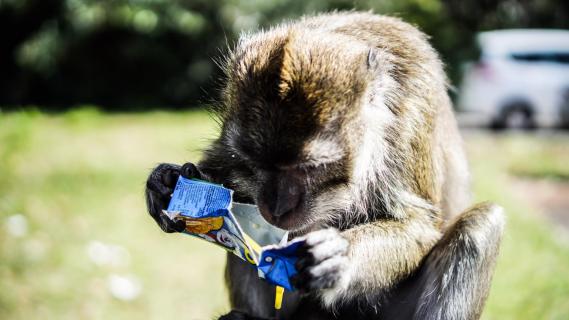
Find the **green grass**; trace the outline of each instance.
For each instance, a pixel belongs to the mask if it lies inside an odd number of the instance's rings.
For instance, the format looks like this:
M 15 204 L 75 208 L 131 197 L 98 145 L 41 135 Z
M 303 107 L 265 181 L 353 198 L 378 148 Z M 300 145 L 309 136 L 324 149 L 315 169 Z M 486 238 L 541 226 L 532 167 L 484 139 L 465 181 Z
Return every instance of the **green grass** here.
M 155 164 L 166 161 L 178 163 L 199 158 L 200 150 L 215 133 L 213 124 L 204 112 L 193 112 L 173 114 L 158 113 L 107 116 L 88 109 L 55 116 L 48 116 L 35 113 L 14 113 L 0 115 L 0 221 L 5 225 L 6 217 L 20 213 L 28 219 L 29 231 L 25 237 L 12 237 L 3 225 L 0 234 L 0 319 L 111 319 L 151 318 L 162 319 L 180 317 L 206 319 L 226 311 L 227 305 L 221 276 L 224 263 L 224 252 L 205 243 L 176 235 L 163 234 L 145 212 L 143 191 L 146 175 Z M 93 240 L 124 247 L 129 252 L 130 262 L 111 266 L 97 266 L 88 258 L 87 247 Z M 107 288 L 110 274 L 126 275 L 131 274 L 141 279 L 142 294 L 132 302 L 119 301 L 110 295 Z
M 563 134 L 545 134 L 540 136 L 530 135 L 520 135 L 508 139 L 509 143 L 505 145 L 507 154 L 513 154 L 508 164 L 509 172 L 517 176 L 532 178 L 542 178 L 560 181 L 569 181 L 569 137 L 565 131 Z
M 224 252 L 206 243 L 179 235 L 163 234 L 145 212 L 143 192 L 145 178 L 150 169 L 159 162 L 180 163 L 199 159 L 200 151 L 215 135 L 215 125 L 204 112 L 123 114 L 115 115 L 102 114 L 93 109 L 82 109 L 60 115 L 46 115 L 36 112 L 0 113 L 0 319 L 136 319 L 170 319 L 174 318 L 209 319 L 228 310 L 223 283 Z M 503 205 L 508 215 L 508 226 L 484 319 L 569 319 L 569 244 L 550 225 L 533 215 L 529 206 L 510 192 L 508 172 L 517 166 L 525 170 L 563 172 L 563 157 L 569 142 L 559 139 L 504 136 L 469 135 L 467 141 L 473 169 L 476 199 L 492 200 Z M 107 289 L 110 275 L 131 275 L 139 279 L 142 289 L 140 296 L 130 302 L 114 298 Z M 96 241 L 121 247 L 122 258 L 112 264 L 98 265 L 90 259 L 87 248 Z M 24 215 L 28 224 L 28 232 L 20 238 L 8 232 L 8 218 L 16 214 Z
M 466 143 L 471 163 L 476 201 L 491 200 L 504 206 L 507 216 L 507 226 L 489 300 L 488 299 L 483 319 L 569 319 L 569 231 L 560 229 L 543 220 L 542 215 L 535 212 L 541 209 L 531 206 L 531 201 L 513 193 L 509 185 L 513 179 L 508 175 L 514 167 L 539 173 L 544 172 L 559 172 L 564 168 L 558 165 L 566 160 L 569 143 L 567 136 L 546 134 L 538 136 L 521 134 L 493 136 L 485 134 L 466 135 Z M 548 178 L 548 175 L 536 174 L 539 178 Z

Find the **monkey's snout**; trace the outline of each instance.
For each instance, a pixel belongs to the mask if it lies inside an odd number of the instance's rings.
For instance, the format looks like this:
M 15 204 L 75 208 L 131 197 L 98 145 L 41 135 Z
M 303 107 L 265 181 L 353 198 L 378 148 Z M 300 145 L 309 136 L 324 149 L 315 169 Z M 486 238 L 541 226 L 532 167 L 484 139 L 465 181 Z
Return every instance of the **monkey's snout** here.
M 299 204 L 302 194 L 297 186 L 288 186 L 288 189 L 286 186 L 282 188 L 285 190 L 277 190 L 277 198 L 274 204 L 274 208 L 271 208 L 271 214 L 275 217 L 279 217 L 284 215 L 294 210 Z
M 279 180 L 266 183 L 264 189 L 258 202 L 259 208 L 262 214 L 267 221 L 273 224 L 278 225 L 282 224 L 289 225 L 283 220 L 289 220 L 288 215 L 297 212 L 302 205 L 305 191 L 302 183 L 296 179 L 287 177 L 283 177 Z

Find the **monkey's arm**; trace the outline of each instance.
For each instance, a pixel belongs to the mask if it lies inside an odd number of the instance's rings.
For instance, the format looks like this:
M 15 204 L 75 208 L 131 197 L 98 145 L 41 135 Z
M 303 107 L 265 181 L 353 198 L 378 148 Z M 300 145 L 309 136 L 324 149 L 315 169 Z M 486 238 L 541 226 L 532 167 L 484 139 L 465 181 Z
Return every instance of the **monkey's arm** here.
M 309 233 L 306 238 L 308 257 L 301 259 L 299 264 L 300 272 L 297 280 L 299 288 L 309 291 L 324 289 L 320 291 L 324 303 L 331 306 L 340 301 L 349 301 L 356 297 L 367 297 L 376 301 L 390 288 L 396 283 L 408 275 L 419 266 L 421 260 L 435 244 L 441 236 L 434 222 L 430 216 L 430 212 L 415 210 L 407 213 L 407 218 L 398 220 L 381 220 L 365 224 L 358 225 L 339 233 L 334 229 L 328 229 Z
M 455 222 L 450 225 L 439 240 L 436 232 L 428 229 L 419 221 L 410 221 L 406 224 L 397 224 L 391 221 L 361 225 L 330 238 L 311 248 L 313 253 L 322 255 L 323 245 L 327 242 L 334 245 L 328 247 L 338 247 L 338 239 L 348 239 L 350 246 L 346 253 L 347 259 L 343 268 L 325 270 L 338 276 L 332 288 L 320 290 L 320 296 L 329 307 L 348 306 L 375 306 L 375 311 L 390 319 L 476 319 L 480 316 L 489 291 L 491 280 L 504 226 L 504 219 L 501 207 L 487 203 L 481 203 L 462 213 Z M 314 275 L 322 275 L 314 269 L 327 264 L 322 262 L 306 269 Z M 427 232 L 434 233 L 435 242 L 433 247 L 431 237 L 412 237 Z M 336 256 L 332 256 L 323 261 L 341 260 Z M 329 229 L 316 232 L 334 234 Z M 385 296 L 386 288 L 390 288 L 389 296 Z M 318 277 L 314 277 L 310 279 L 315 284 Z
M 339 283 L 338 294 L 342 295 L 344 289 L 349 288 L 364 291 L 368 288 L 373 288 L 376 294 L 381 293 L 382 289 L 390 288 L 401 279 L 407 276 L 418 267 L 421 261 L 440 238 L 440 232 L 433 221 L 426 216 L 431 212 L 412 211 L 406 219 L 381 221 L 360 225 L 342 232 L 342 236 L 346 238 L 350 244 L 348 255 L 351 264 L 347 270 L 348 274 L 344 282 Z

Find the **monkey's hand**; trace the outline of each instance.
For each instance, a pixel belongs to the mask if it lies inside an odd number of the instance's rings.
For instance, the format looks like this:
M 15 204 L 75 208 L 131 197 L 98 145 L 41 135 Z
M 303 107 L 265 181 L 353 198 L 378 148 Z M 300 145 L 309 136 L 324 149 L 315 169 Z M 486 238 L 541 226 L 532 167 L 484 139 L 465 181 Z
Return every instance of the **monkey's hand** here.
M 180 175 L 189 179 L 194 178 L 203 179 L 203 176 L 193 163 L 186 163 L 181 167 L 175 164 L 168 164 L 164 163 L 157 166 L 150 174 L 146 183 L 146 200 L 148 211 L 164 232 L 170 233 L 175 232 L 182 232 L 185 228 L 185 222 L 181 221 L 175 222 L 168 218 L 163 212 L 167 207 L 178 179 Z
M 295 266 L 298 272 L 291 280 L 294 286 L 302 292 L 308 292 L 317 290 L 334 288 L 348 267 L 348 259 L 347 255 L 349 243 L 336 229 L 330 228 L 309 233 L 305 237 L 305 245 L 298 250 L 299 258 Z

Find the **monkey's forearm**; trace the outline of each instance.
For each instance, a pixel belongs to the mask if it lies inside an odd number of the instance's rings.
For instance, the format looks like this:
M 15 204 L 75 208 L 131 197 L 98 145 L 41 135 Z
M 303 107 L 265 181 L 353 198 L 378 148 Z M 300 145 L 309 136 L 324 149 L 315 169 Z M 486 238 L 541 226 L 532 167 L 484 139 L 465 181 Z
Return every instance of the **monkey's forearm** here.
M 382 294 L 396 283 L 414 271 L 419 265 L 421 261 L 432 248 L 441 236 L 433 221 L 428 217 L 429 213 L 425 212 L 415 212 L 405 220 L 383 220 L 357 226 L 343 232 L 342 236 L 348 240 L 350 244 L 348 252 L 349 266 L 347 271 L 336 288 L 324 294 L 325 300 L 349 299 L 356 293 Z

